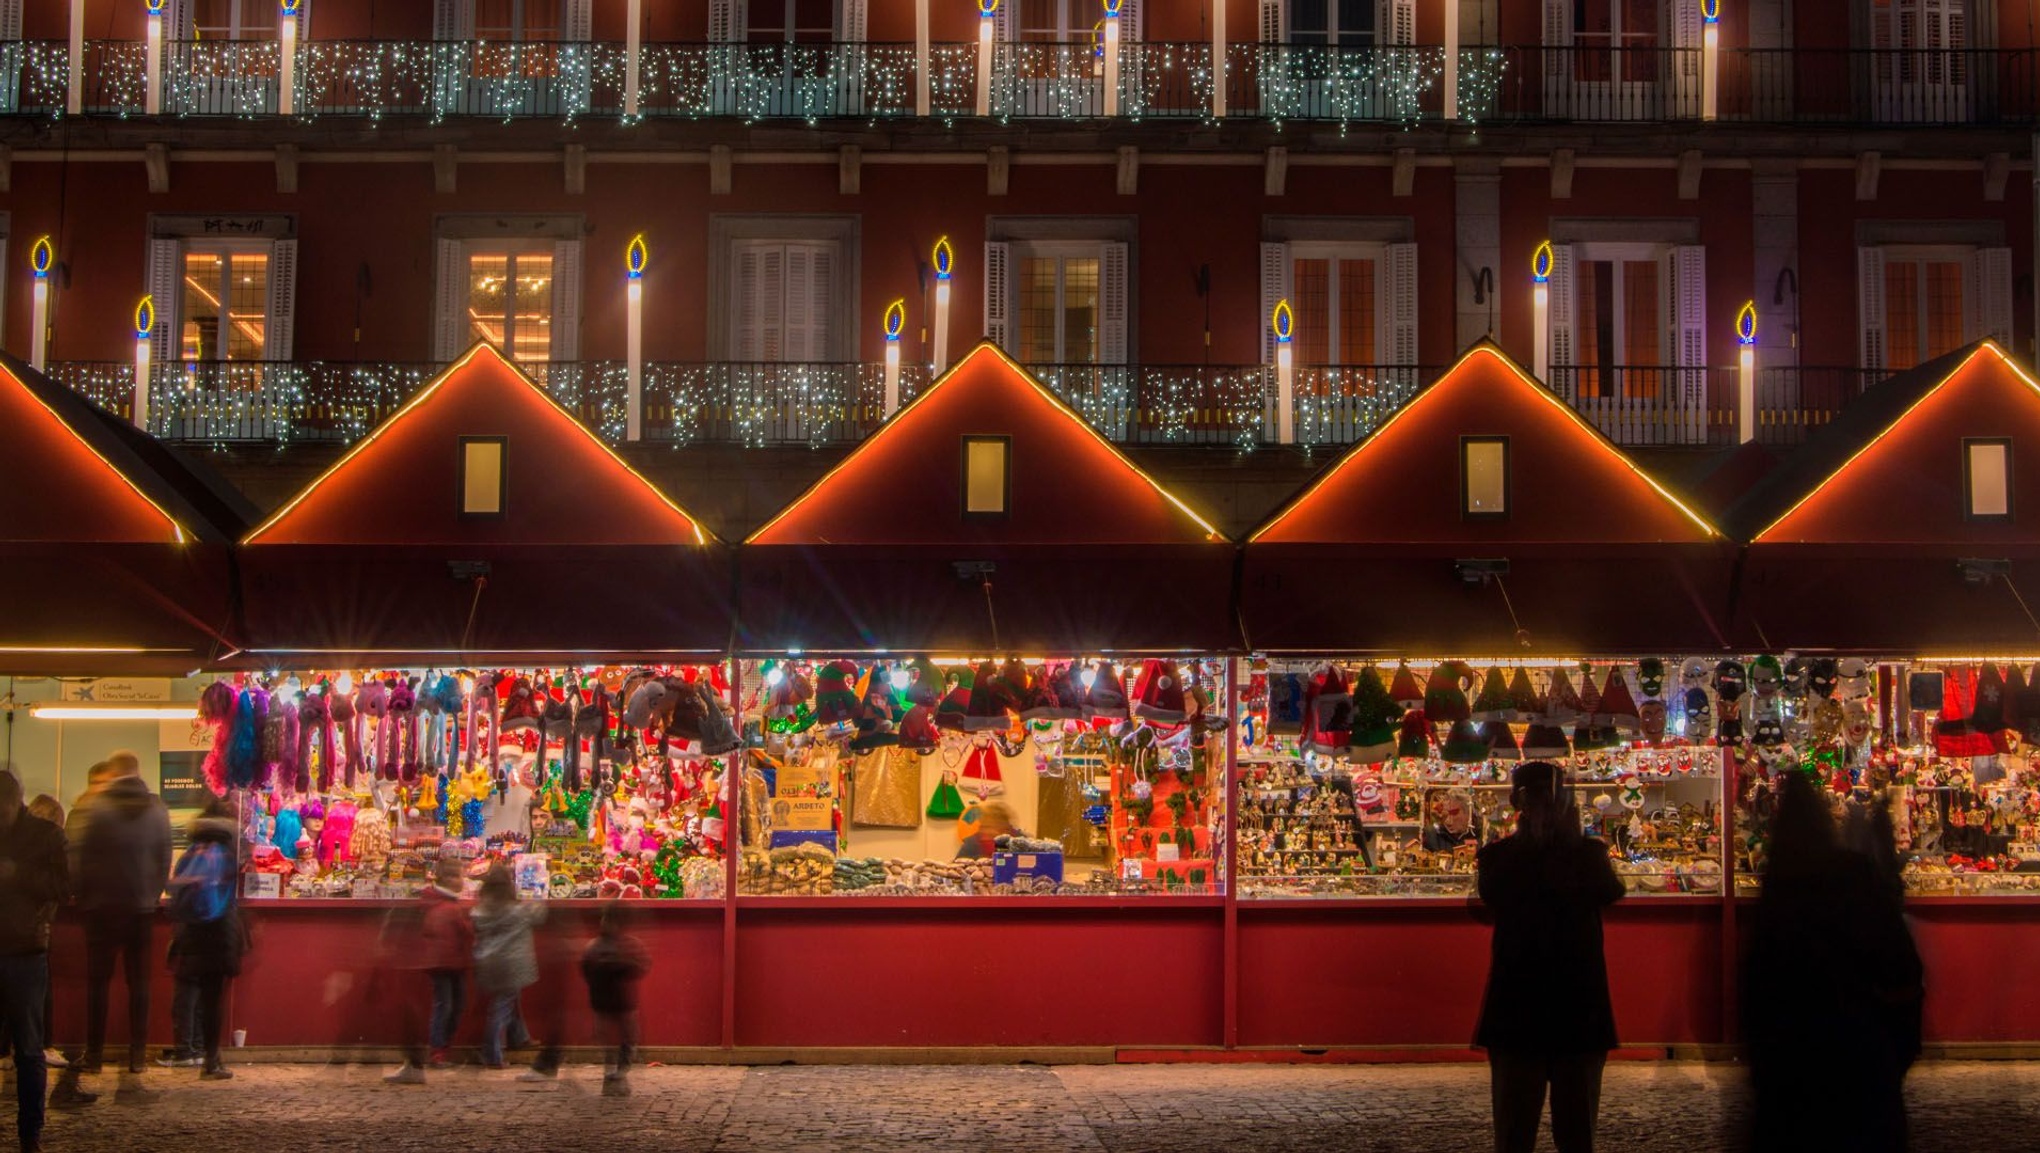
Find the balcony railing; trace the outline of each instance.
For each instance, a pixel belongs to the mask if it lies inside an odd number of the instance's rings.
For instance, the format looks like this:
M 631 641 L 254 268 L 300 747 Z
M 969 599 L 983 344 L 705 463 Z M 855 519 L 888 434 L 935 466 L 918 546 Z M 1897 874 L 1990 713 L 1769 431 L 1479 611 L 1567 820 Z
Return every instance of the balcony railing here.
M 1738 369 L 1731 367 L 1632 366 L 1552 366 L 1550 382 L 1554 392 L 1618 444 L 1629 446 L 1669 446 L 1718 447 L 1738 443 Z M 1884 373 L 1850 368 L 1800 366 L 1760 369 L 1754 377 L 1757 424 L 1755 439 L 1767 445 L 1795 445 L 1830 419 Z
M 623 118 L 630 57 L 618 42 L 310 41 L 299 45 L 292 105 L 295 117 Z M 1723 121 L 1871 125 L 2040 125 L 2040 49 L 1885 50 L 1727 48 L 1717 54 L 1717 115 Z M 1410 126 L 1447 117 L 1441 85 L 1445 49 L 1432 45 L 1355 48 L 1234 42 L 1215 68 L 1210 43 L 1128 42 L 1122 46 L 1117 114 L 1125 118 L 1208 120 L 1220 84 L 1227 118 Z M 917 59 L 912 45 L 899 43 L 656 43 L 642 46 L 637 58 L 640 118 L 893 119 L 915 115 Z M 1696 48 L 1609 42 L 1556 47 L 1467 45 L 1460 48 L 1458 120 L 1475 123 L 1676 122 L 1700 119 L 1705 56 Z M 279 114 L 282 61 L 276 41 L 195 41 L 164 44 L 161 112 L 169 116 L 263 118 Z M 989 114 L 1001 119 L 1090 120 L 1106 115 L 1101 49 L 1088 41 L 995 45 L 987 96 Z M 56 116 L 65 110 L 72 63 L 67 44 L 53 41 L 0 42 L 0 114 Z M 87 41 L 79 66 L 84 115 L 140 116 L 148 106 L 146 48 L 140 41 Z M 977 45 L 940 42 L 928 55 L 931 117 L 972 116 L 978 104 Z

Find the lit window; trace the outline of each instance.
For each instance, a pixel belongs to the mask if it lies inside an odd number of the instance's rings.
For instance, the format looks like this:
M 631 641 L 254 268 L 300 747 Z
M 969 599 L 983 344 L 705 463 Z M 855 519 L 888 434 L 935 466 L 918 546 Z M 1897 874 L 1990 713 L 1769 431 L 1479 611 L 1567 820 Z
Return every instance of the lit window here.
M 964 513 L 966 517 L 999 517 L 1008 514 L 1010 494 L 1010 438 L 1002 436 L 966 436 L 963 442 Z
M 2010 474 L 2011 470 L 2010 443 L 2009 439 L 1996 438 L 1992 439 L 1968 439 L 1964 441 L 1965 490 L 1965 514 L 1969 520 L 2009 520 L 2011 515 Z
M 541 251 L 531 248 L 475 248 L 468 253 L 468 293 L 467 340 L 478 338 L 503 350 L 514 360 L 527 364 L 544 362 L 552 358 L 553 255 L 549 244 Z
M 1497 519 L 1507 517 L 1510 487 L 1509 468 L 1509 440 L 1501 437 L 1468 437 L 1461 440 L 1462 512 L 1466 519 Z
M 500 437 L 464 437 L 460 439 L 461 467 L 459 478 L 459 508 L 463 516 L 484 517 L 501 516 L 505 513 L 506 499 L 505 439 Z
M 182 290 L 179 305 L 179 359 L 198 361 L 264 359 L 267 346 L 267 313 L 270 295 L 270 254 L 264 244 L 259 252 L 242 248 L 193 245 L 183 253 Z

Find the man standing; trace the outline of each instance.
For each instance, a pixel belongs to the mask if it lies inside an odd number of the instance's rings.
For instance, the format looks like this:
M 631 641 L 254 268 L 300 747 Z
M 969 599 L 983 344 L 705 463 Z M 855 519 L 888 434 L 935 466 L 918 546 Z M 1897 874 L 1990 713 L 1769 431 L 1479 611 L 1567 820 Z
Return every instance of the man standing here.
M 64 839 L 59 827 L 25 811 L 21 782 L 11 771 L 0 770 L 0 1003 L 15 1061 L 18 1136 L 24 1153 L 40 1150 L 47 1074 L 41 1033 L 49 975 L 47 958 L 57 907 L 68 889 Z
M 122 751 L 108 757 L 112 778 L 90 804 L 74 806 L 73 823 L 82 826 L 70 839 L 71 865 L 79 908 L 85 924 L 87 951 L 87 1044 L 83 1071 L 100 1072 L 107 1024 L 108 1001 L 116 960 L 121 964 L 127 986 L 129 1014 L 127 1071 L 138 1074 L 144 1070 L 149 1014 L 149 982 L 152 927 L 171 867 L 171 828 L 166 807 L 141 779 L 136 754 Z

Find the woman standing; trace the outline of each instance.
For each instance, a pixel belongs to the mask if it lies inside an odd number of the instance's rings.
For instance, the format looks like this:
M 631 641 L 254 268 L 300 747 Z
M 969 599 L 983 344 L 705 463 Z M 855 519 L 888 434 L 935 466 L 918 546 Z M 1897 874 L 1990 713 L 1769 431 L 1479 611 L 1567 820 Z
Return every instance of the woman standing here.
M 173 973 L 178 988 L 177 1005 L 196 1001 L 203 1055 L 202 1080 L 227 1080 L 233 1076 L 221 1059 L 220 1046 L 226 981 L 239 974 L 246 944 L 237 898 L 236 826 L 229 809 L 216 800 L 189 825 L 188 846 L 175 866 L 169 884 L 171 918 L 174 924 L 171 952 Z
M 1510 801 L 1518 816 L 1515 832 L 1478 850 L 1478 899 L 1493 918 L 1491 965 L 1475 1045 L 1488 1049 L 1497 1153 L 1527 1153 L 1532 1149 L 1549 1090 L 1554 1144 L 1560 1153 L 1591 1153 L 1603 1067 L 1616 1038 L 1603 949 L 1601 910 L 1624 895 L 1603 842 L 1582 835 L 1578 813 L 1567 801 L 1561 770 L 1548 762 L 1527 762 L 1515 770 Z
M 485 874 L 473 918 L 475 930 L 475 971 L 478 985 L 488 999 L 488 1012 L 483 1041 L 483 1061 L 486 1068 L 503 1069 L 506 1038 L 511 1048 L 522 1049 L 534 1044 L 522 1017 L 521 992 L 539 979 L 533 929 L 546 918 L 543 903 L 520 901 L 511 867 L 499 862 Z

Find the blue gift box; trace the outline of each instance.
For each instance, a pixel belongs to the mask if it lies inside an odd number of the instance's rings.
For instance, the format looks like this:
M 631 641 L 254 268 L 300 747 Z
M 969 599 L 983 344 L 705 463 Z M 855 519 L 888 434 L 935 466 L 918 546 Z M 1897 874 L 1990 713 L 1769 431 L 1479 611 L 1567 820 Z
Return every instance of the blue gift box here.
M 993 855 L 993 883 L 998 884 L 1010 884 L 1019 878 L 1043 878 L 1060 883 L 1063 877 L 1064 856 L 1058 852 L 1032 852 L 1024 853 L 1000 852 Z

